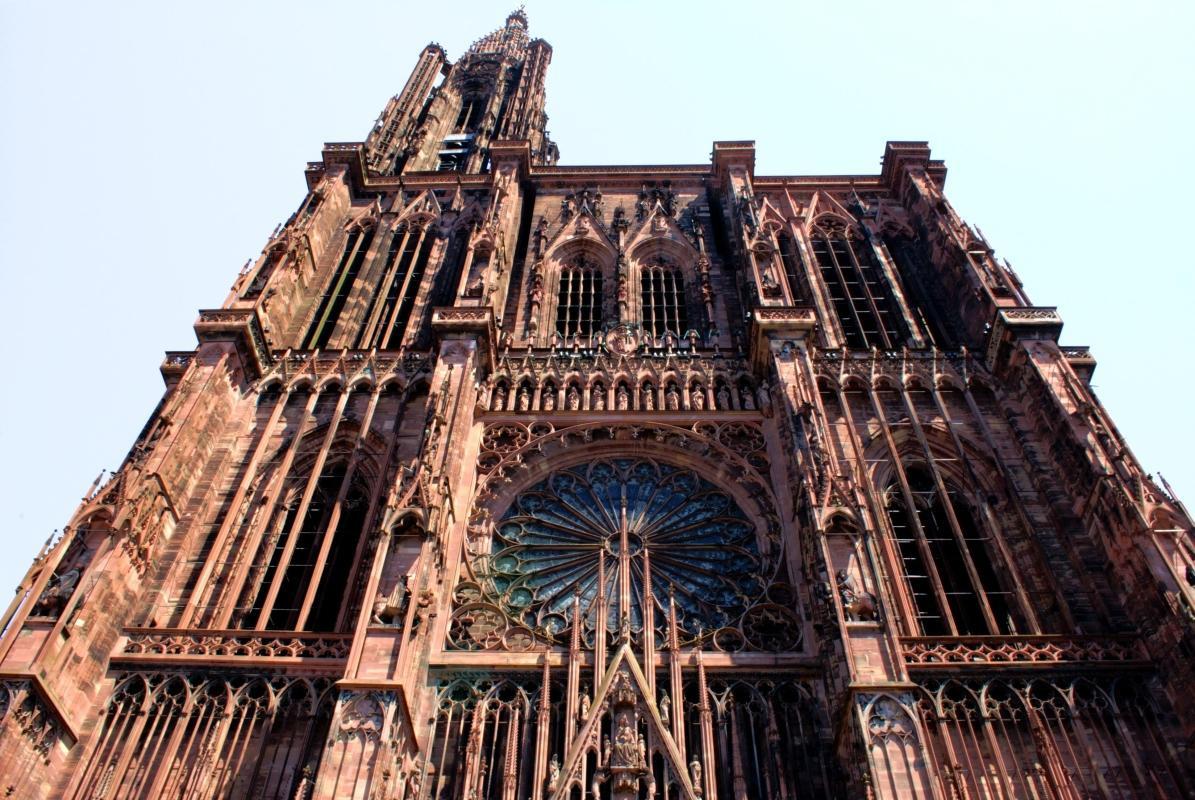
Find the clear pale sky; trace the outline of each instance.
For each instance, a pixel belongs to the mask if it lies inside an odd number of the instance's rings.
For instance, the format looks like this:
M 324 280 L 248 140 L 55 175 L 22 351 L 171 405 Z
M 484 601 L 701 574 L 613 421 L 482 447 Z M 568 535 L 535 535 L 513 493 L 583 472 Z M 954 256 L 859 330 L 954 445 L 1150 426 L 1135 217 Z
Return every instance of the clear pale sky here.
M 1188 2 L 636 2 L 536 2 L 527 8 L 532 33 L 555 47 L 548 79 L 549 127 L 566 164 L 703 163 L 717 139 L 755 139 L 759 174 L 875 173 L 887 139 L 926 139 L 949 167 L 946 195 L 1016 269 L 1035 303 L 1060 306 L 1064 344 L 1090 344 L 1099 360 L 1095 388 L 1148 472 L 1161 471 L 1190 506 L 1195 503 L 1195 469 L 1186 415 L 1195 383 L 1190 363 L 1195 274 L 1188 238 L 1191 232 L 1195 5 Z M 220 305 L 236 273 L 305 195 L 303 168 L 325 141 L 362 140 L 389 97 L 401 89 L 422 46 L 434 39 L 456 59 L 472 40 L 501 25 L 514 4 L 460 0 L 453 2 L 0 2 L 0 269 L 3 273 L 0 361 L 7 384 L 0 393 L 0 598 L 16 585 L 42 540 L 65 523 L 98 471 L 117 467 L 164 390 L 157 368 L 166 349 L 192 349 L 196 309 Z

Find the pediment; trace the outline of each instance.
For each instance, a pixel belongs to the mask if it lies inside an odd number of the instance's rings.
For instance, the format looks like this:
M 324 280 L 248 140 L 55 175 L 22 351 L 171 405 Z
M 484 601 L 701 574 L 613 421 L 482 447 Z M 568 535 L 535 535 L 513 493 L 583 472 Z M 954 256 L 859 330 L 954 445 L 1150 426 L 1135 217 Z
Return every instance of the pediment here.
M 688 236 L 658 202 L 631 237 L 626 246 L 626 251 L 632 255 L 652 245 L 662 245 L 667 249 L 682 248 L 695 258 L 698 254 Z
M 546 256 L 550 256 L 566 248 L 597 249 L 612 258 L 617 252 L 617 248 L 604 231 L 598 221 L 590 212 L 586 206 L 574 216 L 563 226 L 550 241 L 545 252 Z
M 417 221 L 425 224 L 427 221 L 439 219 L 442 213 L 442 208 L 433 191 L 425 190 L 417 195 L 403 208 L 399 215 L 399 222 L 406 222 Z
M 594 696 L 590 712 L 567 749 L 556 785 L 549 788 L 551 800 L 567 800 L 572 786 L 585 779 L 586 755 L 596 751 L 598 768 L 592 778 L 594 782 L 629 780 L 649 780 L 654 754 L 661 755 L 669 779 L 675 781 L 681 800 L 700 800 L 700 794 L 694 788 L 690 774 L 668 727 L 664 723 L 643 671 L 631 649 L 629 640 L 624 639 L 613 655 Z M 603 721 L 609 717 L 614 736 L 602 737 Z M 643 732 L 638 725 L 642 721 L 652 745 L 640 739 Z

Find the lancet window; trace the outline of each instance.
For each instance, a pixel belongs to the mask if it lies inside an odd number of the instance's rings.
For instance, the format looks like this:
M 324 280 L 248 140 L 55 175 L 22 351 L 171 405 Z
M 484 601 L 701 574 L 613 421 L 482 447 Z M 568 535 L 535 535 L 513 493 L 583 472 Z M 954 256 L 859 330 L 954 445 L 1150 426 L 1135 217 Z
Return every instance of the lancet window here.
M 777 243 L 791 298 L 794 303 L 799 303 L 807 300 L 806 283 L 804 278 L 799 256 L 795 250 L 793 242 L 784 232 L 777 234 Z
M 261 543 L 258 561 L 246 588 L 241 627 L 275 630 L 333 631 L 343 628 L 351 576 L 363 545 L 362 534 L 368 509 L 368 495 L 359 478 L 351 474 L 345 461 L 337 461 L 326 466 L 312 487 L 302 479 L 291 486 L 284 506 L 278 509 Z
M 822 217 L 817 220 L 810 236 L 812 248 L 821 276 L 837 314 L 847 346 L 858 349 L 897 349 L 904 345 L 907 334 L 891 288 L 878 264 L 870 246 L 853 227 L 848 227 L 844 221 L 833 217 Z
M 319 302 L 305 345 L 307 349 L 326 348 L 335 330 L 337 322 L 364 262 L 374 237 L 374 227 L 365 228 L 357 225 L 349 232 L 340 262 Z
M 679 268 L 661 255 L 648 260 L 641 268 L 641 311 L 643 328 L 653 336 L 660 337 L 667 332 L 679 338 L 685 334 L 689 327 L 684 279 Z
M 436 237 L 433 227 L 430 223 L 422 225 L 405 223 L 398 227 L 390 241 L 381 280 L 364 320 L 356 346 L 362 349 L 373 347 L 394 349 L 401 346 Z
M 895 481 L 886 490 L 887 511 L 901 561 L 905 584 L 911 596 L 922 633 L 929 635 L 989 634 L 1012 633 L 1016 627 L 1010 595 L 1002 589 L 994 565 L 994 554 L 988 546 L 988 535 L 978 524 L 960 489 L 951 481 L 942 481 L 946 494 L 944 498 L 928 469 L 918 464 L 904 468 L 905 482 Z
M 556 333 L 566 338 L 579 334 L 584 337 L 591 336 L 601 329 L 603 301 L 603 277 L 599 264 L 582 256 L 563 268 L 560 273 L 556 322 Z

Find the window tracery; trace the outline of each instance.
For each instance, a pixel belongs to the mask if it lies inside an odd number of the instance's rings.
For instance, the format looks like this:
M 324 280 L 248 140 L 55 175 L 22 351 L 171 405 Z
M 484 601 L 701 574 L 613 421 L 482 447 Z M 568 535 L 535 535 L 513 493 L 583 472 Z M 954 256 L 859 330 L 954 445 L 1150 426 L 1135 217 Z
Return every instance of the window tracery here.
M 475 572 L 484 590 L 514 622 L 558 642 L 572 625 L 572 601 L 579 593 L 587 637 L 591 637 L 601 595 L 609 611 L 606 624 L 612 633 L 625 620 L 634 632 L 643 630 L 648 574 L 658 636 L 662 635 L 671 598 L 675 600 L 679 627 L 690 638 L 712 633 L 718 647 L 781 650 L 799 645 L 793 590 L 769 579 L 776 566 L 761 554 L 754 525 L 731 496 L 692 471 L 644 459 L 614 458 L 560 470 L 518 495 L 494 527 L 489 552 L 476 559 Z
M 947 497 L 943 498 L 927 469 L 916 465 L 905 468 L 905 481 L 912 504 L 910 508 L 899 480 L 888 487 L 886 506 L 902 564 L 904 578 L 912 598 L 922 632 L 926 634 L 985 634 L 1012 633 L 1016 627 L 1011 606 L 997 576 L 984 534 L 957 486 L 945 481 Z
M 687 303 L 684 278 L 678 266 L 661 254 L 650 258 L 640 266 L 641 292 L 640 308 L 643 328 L 654 337 L 662 337 L 667 333 L 679 339 L 689 330 Z
M 839 320 L 848 347 L 859 349 L 875 347 L 886 350 L 897 349 L 905 343 L 907 333 L 890 287 L 881 271 L 869 244 L 862 239 L 858 231 L 839 218 L 827 216 L 816 221 L 810 236 L 813 254 Z
M 603 320 L 603 278 L 600 264 L 583 256 L 579 256 L 560 271 L 556 323 L 555 331 L 562 337 L 568 338 L 574 336 L 591 337 L 601 329 Z

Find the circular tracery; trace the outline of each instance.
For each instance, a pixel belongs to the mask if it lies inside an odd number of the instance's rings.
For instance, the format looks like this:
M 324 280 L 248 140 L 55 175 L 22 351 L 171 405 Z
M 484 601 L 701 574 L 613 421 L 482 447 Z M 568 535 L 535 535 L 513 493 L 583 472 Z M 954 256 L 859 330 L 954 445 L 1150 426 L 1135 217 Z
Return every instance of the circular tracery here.
M 758 547 L 755 526 L 731 496 L 691 470 L 642 459 L 608 459 L 560 470 L 517 496 L 495 526 L 489 554 L 479 558 L 474 568 L 488 595 L 496 599 L 511 618 L 552 638 L 571 627 L 573 598 L 579 594 L 585 629 L 591 630 L 597 616 L 599 572 L 604 569 L 608 630 L 616 631 L 625 620 L 635 632 L 642 630 L 644 618 L 644 575 L 649 562 L 657 630 L 666 623 L 670 592 L 675 598 L 679 626 L 690 635 L 722 628 L 738 620 L 766 589 L 765 566 Z

